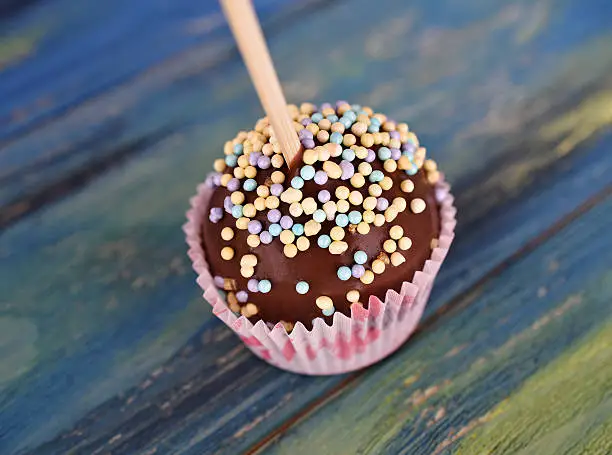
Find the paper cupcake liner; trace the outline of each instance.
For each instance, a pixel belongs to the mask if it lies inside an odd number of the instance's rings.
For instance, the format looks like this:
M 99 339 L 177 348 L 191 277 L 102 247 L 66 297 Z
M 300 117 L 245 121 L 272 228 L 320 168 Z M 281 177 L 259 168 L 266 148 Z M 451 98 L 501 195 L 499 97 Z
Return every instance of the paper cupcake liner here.
M 379 361 L 398 349 L 413 333 L 422 315 L 435 278 L 452 242 L 456 225 L 454 199 L 450 192 L 450 186 L 441 178 L 435 189 L 440 208 L 441 230 L 438 247 L 433 250 L 422 271 L 416 271 L 412 280 L 403 282 L 400 292 L 387 290 L 384 301 L 370 295 L 367 309 L 357 304 L 351 305 L 351 317 L 336 311 L 331 327 L 321 318 L 315 318 L 311 331 L 298 321 L 291 333 L 287 333 L 283 325 L 279 323 L 271 328 L 262 319 L 254 324 L 243 316 L 236 316 L 221 297 L 214 283 L 206 261 L 201 238 L 201 227 L 208 212 L 208 203 L 215 188 L 210 177 L 197 187 L 197 194 L 189 200 L 192 208 L 187 212 L 187 222 L 183 227 L 189 247 L 188 253 L 197 276 L 197 283 L 204 290 L 203 297 L 213 306 L 213 313 L 238 335 L 249 349 L 256 355 L 276 367 L 296 373 L 312 375 L 327 375 L 343 373 L 360 369 Z

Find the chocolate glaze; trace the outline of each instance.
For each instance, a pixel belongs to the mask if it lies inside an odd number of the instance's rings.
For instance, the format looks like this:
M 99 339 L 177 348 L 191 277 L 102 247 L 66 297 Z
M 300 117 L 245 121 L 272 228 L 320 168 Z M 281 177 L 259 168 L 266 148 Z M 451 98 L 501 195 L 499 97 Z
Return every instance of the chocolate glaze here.
M 250 318 L 253 322 L 260 319 L 273 323 L 281 321 L 295 322 L 300 321 L 308 328 L 312 327 L 312 320 L 320 316 L 330 323 L 333 316 L 325 317 L 315 303 L 317 296 L 326 295 L 332 298 L 336 310 L 350 316 L 350 304 L 346 299 L 346 292 L 354 288 L 361 293 L 360 301 L 367 308 L 369 295 L 376 296 L 383 300 L 388 289 L 399 291 L 403 282 L 412 279 L 415 272 L 422 269 L 426 260 L 430 257 L 432 240 L 439 236 L 440 227 L 439 212 L 433 187 L 427 180 L 425 171 L 421 169 L 411 177 L 400 171 L 390 173 L 395 185 L 383 194 L 390 202 L 396 197 L 405 197 L 409 207 L 392 222 L 379 227 L 372 225 L 369 234 L 350 233 L 347 227 L 344 240 L 350 246 L 343 255 L 334 255 L 316 245 L 318 236 L 329 231 L 335 225 L 333 221 L 323 222 L 321 233 L 310 237 L 310 248 L 293 258 L 287 258 L 283 253 L 283 244 L 276 238 L 268 245 L 262 244 L 255 248 L 249 247 L 246 242 L 248 231 L 235 228 L 235 218 L 225 212 L 221 222 L 213 223 L 205 218 L 202 229 L 203 244 L 207 261 L 212 275 L 235 279 L 236 291 L 245 290 L 249 293 L 248 301 L 256 304 L 259 310 L 257 315 Z M 412 247 L 406 251 L 400 251 L 407 261 L 396 267 L 388 264 L 384 273 L 375 276 L 373 283 L 366 285 L 355 277 L 343 282 L 337 276 L 337 267 L 353 265 L 353 253 L 358 250 L 364 250 L 370 259 L 366 265 L 383 250 L 382 245 L 389 236 L 389 228 L 394 225 L 403 226 L 404 234 L 412 240 Z M 247 285 L 248 279 L 241 276 L 239 258 L 248 253 L 256 254 L 258 261 L 254 278 L 271 280 L 272 290 L 266 294 L 248 292 Z M 308 181 L 302 189 L 304 198 L 311 196 L 316 200 L 318 191 L 325 188 L 333 195 L 336 188 L 341 185 L 350 186 L 348 181 L 330 179 L 324 186 L 318 185 L 313 181 Z M 223 200 L 230 192 L 224 187 L 218 187 L 212 197 L 209 207 L 223 207 Z M 410 211 L 410 199 L 421 197 L 427 204 L 426 210 L 418 215 Z M 235 249 L 235 257 L 229 261 L 222 260 L 220 250 L 228 245 Z M 403 193 L 400 188 L 400 181 L 410 179 L 416 184 L 413 193 Z M 226 225 L 234 230 L 235 236 L 229 243 L 221 239 L 220 232 Z M 302 296 L 295 291 L 296 282 L 304 280 L 310 284 L 310 291 Z M 257 181 L 262 184 L 274 169 L 258 172 Z M 264 213 L 258 213 L 256 218 L 264 224 L 264 230 L 269 224 Z M 295 222 L 305 223 L 312 217 L 304 215 L 295 218 Z M 256 197 L 255 192 L 248 192 L 246 202 L 252 202 Z M 381 161 L 376 160 L 371 164 L 374 169 L 382 169 Z M 283 215 L 288 214 L 288 206 L 281 203 L 280 209 Z M 367 184 L 359 190 L 364 196 L 368 195 Z M 321 168 L 321 163 L 316 163 L 317 170 Z M 288 187 L 288 178 L 283 186 Z

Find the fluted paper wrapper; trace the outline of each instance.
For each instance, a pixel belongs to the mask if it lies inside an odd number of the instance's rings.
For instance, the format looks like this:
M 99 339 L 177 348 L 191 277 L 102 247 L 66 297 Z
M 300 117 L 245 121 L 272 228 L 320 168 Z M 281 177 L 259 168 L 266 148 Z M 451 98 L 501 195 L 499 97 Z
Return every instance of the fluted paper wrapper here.
M 441 179 L 436 186 L 436 195 L 440 208 L 441 230 L 438 247 L 433 250 L 422 271 L 416 272 L 412 280 L 403 282 L 400 293 L 388 289 L 383 302 L 375 296 L 370 296 L 367 309 L 357 304 L 352 305 L 350 317 L 338 312 L 334 313 L 332 326 L 327 325 L 322 318 L 315 319 L 311 331 L 298 321 L 291 333 L 287 333 L 283 325 L 278 323 L 271 329 L 262 319 L 254 324 L 242 316 L 237 316 L 231 311 L 215 286 L 205 258 L 201 236 L 201 228 L 208 212 L 208 203 L 215 188 L 210 178 L 197 187 L 197 194 L 190 199 L 191 208 L 187 213 L 188 222 L 183 226 L 189 248 L 188 254 L 198 276 L 196 281 L 204 292 L 203 297 L 213 306 L 213 313 L 238 335 L 249 349 L 256 355 L 276 367 L 296 373 L 312 375 L 327 375 L 344 373 L 368 366 L 386 357 L 400 347 L 414 331 L 422 315 L 435 278 L 451 244 L 454 236 L 456 210 L 447 184 Z

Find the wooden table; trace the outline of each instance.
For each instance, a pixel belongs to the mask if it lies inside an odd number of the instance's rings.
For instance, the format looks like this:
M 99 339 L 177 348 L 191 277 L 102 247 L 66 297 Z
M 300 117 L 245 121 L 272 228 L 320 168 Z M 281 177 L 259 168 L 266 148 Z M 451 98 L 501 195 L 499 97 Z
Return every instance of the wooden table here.
M 317 454 L 604 454 L 612 451 L 612 4 L 605 0 L 427 0 L 263 1 L 257 3 L 289 101 L 351 99 L 410 122 L 452 182 L 460 217 L 456 241 L 444 266 L 417 334 L 391 358 L 365 371 L 334 377 L 310 378 L 282 372 L 256 359 L 211 313 L 194 282 L 181 229 L 190 196 L 234 131 L 250 127 L 262 112 L 215 2 L 186 0 L 51 0 L 1 3 L 0 80 L 0 454 L 236 454 L 240 453 Z

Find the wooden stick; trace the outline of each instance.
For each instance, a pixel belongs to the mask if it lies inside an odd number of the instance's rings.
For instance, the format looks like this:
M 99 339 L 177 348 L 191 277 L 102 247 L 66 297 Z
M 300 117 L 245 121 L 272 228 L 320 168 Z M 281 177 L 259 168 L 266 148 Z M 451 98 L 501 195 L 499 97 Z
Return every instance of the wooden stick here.
M 251 78 L 258 94 L 259 99 L 270 121 L 271 125 L 288 167 L 292 168 L 292 164 L 300 149 L 300 143 L 299 138 L 294 128 L 293 121 L 288 113 L 286 101 L 283 93 L 259 23 L 251 0 L 220 0 L 223 9 Z

